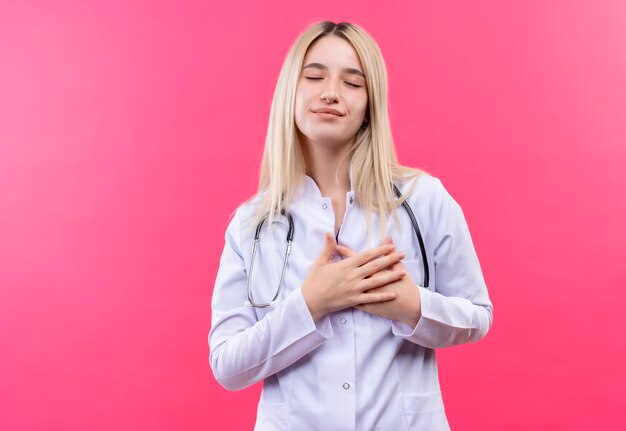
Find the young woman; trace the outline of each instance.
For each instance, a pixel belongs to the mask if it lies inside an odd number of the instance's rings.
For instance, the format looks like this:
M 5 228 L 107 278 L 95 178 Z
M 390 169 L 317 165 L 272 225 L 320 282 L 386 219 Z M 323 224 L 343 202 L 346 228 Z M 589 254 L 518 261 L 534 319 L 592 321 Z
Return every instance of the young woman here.
M 310 26 L 296 40 L 283 64 L 272 103 L 258 193 L 238 208 L 228 227 L 212 300 L 212 325 L 209 335 L 211 368 L 217 380 L 228 390 L 239 390 L 263 380 L 263 389 L 257 412 L 256 430 L 449 430 L 440 390 L 435 349 L 480 340 L 491 327 L 493 309 L 463 212 L 438 179 L 423 171 L 397 165 L 388 116 L 386 68 L 380 50 L 370 35 L 354 24 L 324 21 Z

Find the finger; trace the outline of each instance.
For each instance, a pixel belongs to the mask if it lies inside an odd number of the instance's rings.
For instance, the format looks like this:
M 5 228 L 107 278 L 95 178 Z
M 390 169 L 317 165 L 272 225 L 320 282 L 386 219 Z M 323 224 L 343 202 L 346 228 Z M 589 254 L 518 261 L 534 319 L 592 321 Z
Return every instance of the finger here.
M 395 246 L 395 245 L 391 236 L 390 235 L 386 237 L 383 243 L 384 244 L 390 244 Z M 390 266 L 386 268 L 389 270 L 391 270 L 393 269 L 393 265 Z
M 392 265 L 383 268 L 372 274 L 365 277 L 363 279 L 376 278 L 383 276 L 388 275 L 392 272 L 403 272 L 404 270 L 403 268 L 399 268 L 395 266 L 398 264 Z
M 359 304 L 367 304 L 372 303 L 389 301 L 395 299 L 398 295 L 394 292 L 383 292 L 379 293 L 363 293 L 358 297 Z
M 347 257 L 351 257 L 356 255 L 357 253 L 345 246 L 341 245 L 337 245 L 336 249 L 342 256 Z
M 382 244 L 385 245 L 385 244 L 389 244 L 393 245 L 393 240 L 391 236 L 389 235 L 385 237 Z M 385 268 L 391 270 L 392 268 L 392 266 Z
M 381 271 L 370 277 L 366 278 L 359 284 L 359 288 L 364 292 L 384 286 L 397 281 L 403 278 L 407 273 L 403 271 Z
M 330 260 L 332 255 L 336 249 L 336 245 L 334 237 L 328 232 L 324 232 L 325 239 L 323 247 L 317 259 L 318 263 L 326 263 Z
M 386 244 L 379 246 L 354 255 L 343 261 L 355 267 L 359 267 L 374 259 L 387 254 L 395 250 L 395 246 L 391 244 Z
M 337 244 L 339 245 L 336 246 L 337 251 L 343 256 L 347 257 L 351 257 L 357 255 L 357 253 L 351 249 L 346 246 Z M 381 246 L 389 245 L 393 245 L 392 240 L 390 236 L 387 236 Z
M 406 255 L 402 252 L 395 252 L 375 259 L 365 264 L 357 269 L 357 276 L 363 278 L 367 276 L 371 275 L 385 268 L 392 266 L 396 263 L 402 260 Z

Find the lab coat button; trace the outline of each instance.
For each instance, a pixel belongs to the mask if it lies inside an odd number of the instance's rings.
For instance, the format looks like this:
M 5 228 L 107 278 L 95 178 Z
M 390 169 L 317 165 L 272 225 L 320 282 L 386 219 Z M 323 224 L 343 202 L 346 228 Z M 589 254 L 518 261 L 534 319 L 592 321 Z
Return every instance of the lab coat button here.
M 343 388 L 347 390 L 348 388 L 349 390 L 350 386 L 348 383 L 344 383 L 343 386 Z
M 343 326 L 344 325 L 347 323 L 347 319 L 344 317 L 343 316 L 340 320 L 340 322 Z
M 327 204 L 325 203 L 323 203 L 322 207 L 324 210 L 327 209 Z
M 353 204 L 353 197 L 350 197 L 349 202 L 351 204 Z

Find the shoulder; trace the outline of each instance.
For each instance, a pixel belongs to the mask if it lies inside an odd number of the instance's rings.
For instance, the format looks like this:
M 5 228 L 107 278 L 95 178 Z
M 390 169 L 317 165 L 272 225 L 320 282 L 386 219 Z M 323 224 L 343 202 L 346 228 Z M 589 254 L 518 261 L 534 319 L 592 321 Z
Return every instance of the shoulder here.
M 265 194 L 266 192 L 257 193 L 249 198 L 245 201 L 240 204 L 235 211 L 235 215 L 236 214 L 243 219 L 244 219 L 253 215 Z
M 427 200 L 431 201 L 437 199 L 441 192 L 445 189 L 442 182 L 438 177 L 426 172 L 421 172 L 414 176 L 407 176 L 396 183 L 401 193 L 407 196 L 407 200 L 413 201 L 418 200 L 422 201 Z
M 413 207 L 415 206 L 424 210 L 432 217 L 436 219 L 440 218 L 446 213 L 462 213 L 462 210 L 458 202 L 452 196 L 444 185 L 443 181 L 438 177 L 426 172 L 423 172 L 418 175 L 396 183 L 402 194 L 406 196 L 407 202 Z
M 249 227 L 251 222 L 255 219 L 257 213 L 257 209 L 262 199 L 266 192 L 262 192 L 254 195 L 238 205 L 230 215 L 228 220 L 227 233 L 240 240 L 241 236 L 249 234 L 247 227 Z
M 427 235 L 447 235 L 451 232 L 457 230 L 461 227 L 467 225 L 463 209 L 457 201 L 449 192 L 440 178 L 427 173 L 423 173 L 415 177 L 411 178 L 403 183 L 398 185 L 406 199 L 408 204 L 414 212 L 416 216 Z

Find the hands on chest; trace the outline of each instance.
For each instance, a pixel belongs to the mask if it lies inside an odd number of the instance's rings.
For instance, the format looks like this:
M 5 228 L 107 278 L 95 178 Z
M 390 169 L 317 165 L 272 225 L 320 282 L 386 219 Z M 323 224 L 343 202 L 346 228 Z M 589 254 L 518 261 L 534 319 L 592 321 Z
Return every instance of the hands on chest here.
M 420 317 L 420 299 L 419 290 L 401 262 L 405 253 L 397 252 L 389 236 L 382 245 L 359 253 L 355 252 L 344 246 L 337 245 L 331 233 L 325 233 L 326 239 L 323 249 L 313 264 L 302 286 L 302 293 L 314 320 L 317 320 L 326 314 L 350 307 L 354 307 L 373 314 L 393 320 L 400 320 L 414 328 Z M 339 253 L 346 258 L 336 263 L 330 260 L 333 253 Z
M 399 279 L 378 287 L 365 291 L 370 293 L 389 292 L 395 292 L 397 297 L 389 301 L 359 304 L 354 307 L 391 320 L 397 320 L 402 321 L 407 324 L 412 328 L 416 326 L 421 316 L 421 306 L 419 290 L 415 282 L 409 274 L 402 262 L 396 262 L 386 268 L 382 269 L 370 276 L 370 278 L 377 278 L 384 277 L 387 273 L 395 271 L 405 273 L 405 275 Z M 358 254 L 344 246 L 336 245 L 338 252 L 344 256 L 351 257 Z M 392 244 L 391 237 L 386 237 L 383 244 Z

